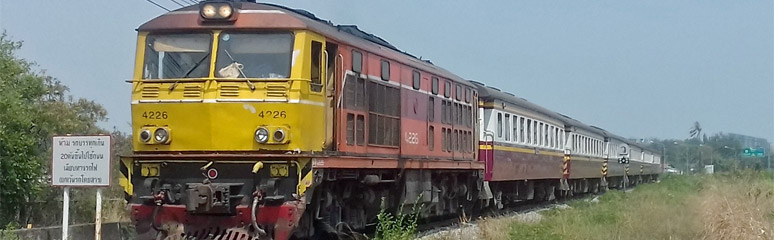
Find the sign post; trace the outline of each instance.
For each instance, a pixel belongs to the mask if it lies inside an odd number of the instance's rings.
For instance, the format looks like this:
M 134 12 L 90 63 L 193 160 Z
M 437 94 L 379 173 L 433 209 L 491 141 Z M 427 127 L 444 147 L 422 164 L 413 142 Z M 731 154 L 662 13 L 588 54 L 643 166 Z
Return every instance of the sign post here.
M 64 187 L 63 196 L 63 212 L 62 239 L 65 240 L 69 238 L 68 233 L 69 229 L 69 192 L 71 187 L 97 187 L 96 204 L 96 213 L 95 240 L 101 240 L 101 192 L 102 188 L 111 186 L 112 164 L 112 141 L 111 136 L 54 136 L 52 143 L 53 146 L 51 167 L 52 181 L 52 186 Z

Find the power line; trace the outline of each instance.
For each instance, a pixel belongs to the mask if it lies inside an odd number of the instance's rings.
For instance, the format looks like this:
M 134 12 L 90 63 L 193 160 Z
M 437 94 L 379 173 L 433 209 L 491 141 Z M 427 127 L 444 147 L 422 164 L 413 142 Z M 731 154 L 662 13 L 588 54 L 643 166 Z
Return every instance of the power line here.
M 169 0 L 172 2 L 182 7 L 186 7 L 184 5 L 175 0 Z
M 169 12 L 170 10 L 171 12 L 171 10 L 157 3 L 152 0 L 145 0 L 152 4 L 156 6 Z

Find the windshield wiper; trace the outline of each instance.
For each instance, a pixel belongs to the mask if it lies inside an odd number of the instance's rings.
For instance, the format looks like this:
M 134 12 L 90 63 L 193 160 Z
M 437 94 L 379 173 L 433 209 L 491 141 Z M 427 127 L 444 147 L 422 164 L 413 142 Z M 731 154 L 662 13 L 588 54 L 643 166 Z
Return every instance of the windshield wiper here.
M 238 68 L 237 69 L 241 75 L 245 78 L 246 78 L 247 83 L 251 90 L 255 90 L 255 86 L 253 84 L 246 76 L 242 70 L 243 69 Z M 229 50 L 224 49 L 224 51 L 227 55 L 232 61 L 232 62 L 237 63 L 237 62 L 228 51 Z
M 182 78 L 186 78 L 196 69 L 202 64 L 204 60 L 208 58 L 210 55 L 210 53 L 207 53 L 204 57 L 199 60 L 195 65 L 190 68 Z M 169 88 L 170 91 L 174 90 L 179 81 L 180 80 L 176 80 Z

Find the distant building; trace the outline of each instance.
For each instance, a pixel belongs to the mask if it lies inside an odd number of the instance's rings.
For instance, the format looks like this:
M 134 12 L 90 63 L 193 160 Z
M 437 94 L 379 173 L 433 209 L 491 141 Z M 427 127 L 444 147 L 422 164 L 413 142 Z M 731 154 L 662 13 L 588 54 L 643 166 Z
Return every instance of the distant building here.
M 767 139 L 763 138 L 755 137 L 739 134 L 731 133 L 727 133 L 727 136 L 731 137 L 731 138 L 740 142 L 742 148 L 764 148 L 768 150 L 771 145 L 770 144 Z

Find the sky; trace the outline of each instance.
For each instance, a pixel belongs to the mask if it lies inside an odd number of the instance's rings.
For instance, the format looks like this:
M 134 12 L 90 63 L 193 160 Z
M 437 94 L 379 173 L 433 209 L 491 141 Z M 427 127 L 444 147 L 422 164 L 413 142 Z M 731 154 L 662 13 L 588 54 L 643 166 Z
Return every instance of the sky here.
M 704 133 L 731 132 L 774 140 L 774 2 L 769 0 L 728 1 L 686 0 L 535 1 L 422 1 L 297 0 L 274 2 L 289 7 L 305 9 L 337 24 L 352 24 L 381 37 L 403 50 L 426 59 L 464 78 L 483 82 L 584 122 L 629 138 L 687 138 L 694 121 L 700 122 Z M 76 1 L 8 0 L 0 2 L 0 26 L 15 40 L 23 41 L 24 45 L 17 55 L 38 64 L 37 69 L 57 78 L 70 87 L 72 95 L 95 100 L 107 108 L 109 120 L 101 127 L 130 131 L 130 84 L 136 40 L 136 27 L 166 11 L 144 0 L 103 1 L 91 0 Z M 172 0 L 153 0 L 171 9 L 179 8 Z

